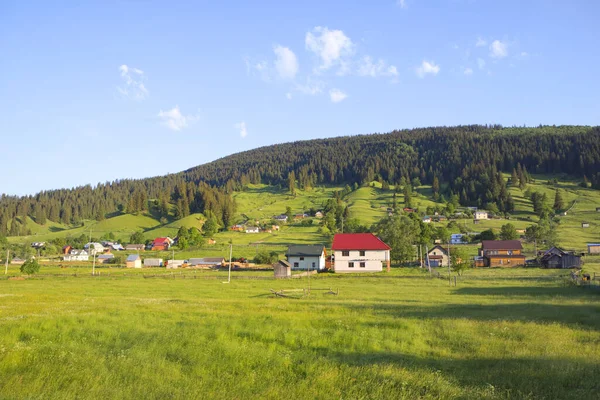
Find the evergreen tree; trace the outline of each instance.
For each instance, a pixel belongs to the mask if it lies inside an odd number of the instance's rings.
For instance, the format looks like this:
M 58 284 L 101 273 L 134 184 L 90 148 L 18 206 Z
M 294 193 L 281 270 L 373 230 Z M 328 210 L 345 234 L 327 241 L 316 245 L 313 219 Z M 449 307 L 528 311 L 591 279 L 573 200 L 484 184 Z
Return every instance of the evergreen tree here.
M 288 187 L 290 194 L 294 196 L 296 195 L 295 182 L 296 179 L 294 171 L 290 171 L 288 175 Z
M 565 205 L 564 206 L 564 201 L 561 194 L 559 190 L 557 189 L 555 192 L 555 196 L 553 208 L 556 211 L 564 209 Z

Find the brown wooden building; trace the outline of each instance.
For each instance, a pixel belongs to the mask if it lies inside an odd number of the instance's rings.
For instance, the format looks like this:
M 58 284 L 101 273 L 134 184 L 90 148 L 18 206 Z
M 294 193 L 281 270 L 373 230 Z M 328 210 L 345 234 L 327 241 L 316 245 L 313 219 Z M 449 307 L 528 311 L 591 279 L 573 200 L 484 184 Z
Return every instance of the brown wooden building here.
M 575 252 L 571 251 L 568 252 L 563 250 L 556 247 L 553 247 L 544 253 L 540 260 L 541 265 L 545 268 L 560 268 L 564 269 L 571 268 L 580 268 L 582 264 L 581 257 L 575 254 Z
M 522 253 L 523 248 L 521 242 L 518 240 L 484 240 L 478 254 L 483 258 L 485 267 L 506 267 L 525 266 L 525 257 Z

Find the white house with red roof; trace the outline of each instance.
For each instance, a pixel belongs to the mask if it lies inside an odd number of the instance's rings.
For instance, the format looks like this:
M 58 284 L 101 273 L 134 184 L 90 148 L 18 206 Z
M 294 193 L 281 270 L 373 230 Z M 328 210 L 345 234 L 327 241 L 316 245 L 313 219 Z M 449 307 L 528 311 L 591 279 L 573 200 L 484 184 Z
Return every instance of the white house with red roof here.
M 376 236 L 370 233 L 349 233 L 347 234 L 336 234 L 333 240 L 332 249 L 334 257 L 334 271 L 342 273 L 371 272 L 382 272 L 384 263 L 388 272 L 390 268 L 390 247 Z

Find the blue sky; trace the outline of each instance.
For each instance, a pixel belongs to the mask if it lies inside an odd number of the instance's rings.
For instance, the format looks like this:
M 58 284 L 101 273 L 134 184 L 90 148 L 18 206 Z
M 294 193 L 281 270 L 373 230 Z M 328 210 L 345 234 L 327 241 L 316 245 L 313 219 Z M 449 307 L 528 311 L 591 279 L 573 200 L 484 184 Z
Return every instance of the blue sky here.
M 0 177 L 0 193 L 21 194 L 124 178 L 139 178 L 177 172 L 233 153 L 275 143 L 332 136 L 363 134 L 426 126 L 486 123 L 509 125 L 565 124 L 600 125 L 599 28 L 600 1 L 391 0 L 387 1 L 218 2 L 138 1 L 40 2 L 4 1 L 0 3 L 0 116 L 4 173 Z

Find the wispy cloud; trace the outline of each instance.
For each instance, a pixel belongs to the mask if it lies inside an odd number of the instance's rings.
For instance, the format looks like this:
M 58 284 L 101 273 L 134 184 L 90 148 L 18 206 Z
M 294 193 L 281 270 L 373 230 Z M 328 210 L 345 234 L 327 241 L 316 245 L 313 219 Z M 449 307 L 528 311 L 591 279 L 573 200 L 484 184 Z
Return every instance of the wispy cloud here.
M 294 90 L 301 93 L 309 95 L 314 95 L 321 94 L 325 88 L 325 84 L 321 81 L 314 81 L 308 77 L 305 84 L 297 84 L 294 86 Z
M 480 37 L 478 37 L 476 42 L 475 45 L 477 47 L 485 47 L 487 45 L 487 41 L 484 39 Z
M 342 91 L 338 89 L 332 89 L 329 91 L 330 99 L 333 103 L 338 103 L 344 100 L 348 97 L 347 94 Z
M 494 40 L 490 45 L 490 57 L 494 58 L 499 59 L 506 57 L 508 54 L 508 44 L 499 40 Z
M 378 76 L 393 77 L 397 77 L 398 73 L 397 68 L 393 65 L 387 65 L 387 63 L 380 58 L 375 64 L 370 56 L 365 56 L 360 61 L 357 73 L 359 76 L 380 77 Z
M 464 68 L 463 71 L 464 75 L 469 76 L 473 74 L 473 70 L 471 68 L 467 67 L 468 68 Z
M 199 119 L 199 115 L 190 115 L 186 116 L 182 114 L 180 110 L 178 104 L 172 109 L 166 111 L 160 110 L 157 116 L 161 119 L 164 126 L 171 130 L 176 131 L 180 131 L 195 122 Z
M 305 45 L 306 49 L 314 53 L 319 57 L 321 62 L 319 69 L 326 70 L 336 65 L 340 65 L 343 71 L 345 68 L 345 58 L 350 57 L 354 52 L 355 45 L 349 37 L 345 35 L 343 31 L 339 30 L 330 30 L 326 27 L 314 27 L 312 31 L 306 33 L 305 40 Z
M 433 61 L 429 61 L 423 60 L 422 64 L 415 69 L 416 73 L 419 78 L 423 78 L 427 75 L 430 74 L 435 76 L 439 73 L 440 69 L 439 65 L 436 65 Z
M 137 68 L 133 68 L 124 64 L 119 67 L 119 69 L 123 83 L 122 87 L 118 85 L 117 89 L 121 95 L 136 100 L 143 100 L 148 97 L 149 93 L 144 83 L 145 77 L 144 72 Z
M 397 0 L 396 4 L 401 8 L 407 8 L 407 5 L 406 0 Z
M 274 51 L 276 55 L 275 68 L 280 78 L 285 79 L 294 79 L 298 72 L 299 66 L 297 58 L 293 51 L 292 52 L 289 48 L 278 45 L 274 47 Z
M 234 128 L 238 130 L 241 138 L 245 138 L 248 134 L 247 127 L 245 121 L 241 121 L 243 122 L 236 123 L 234 126 Z

